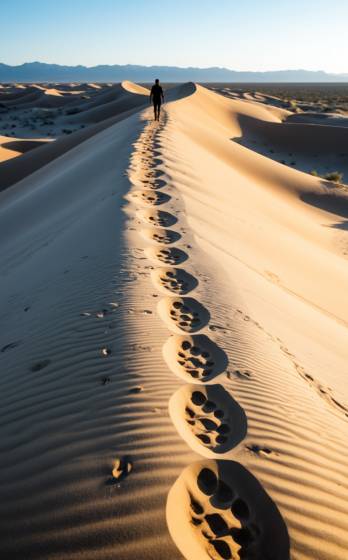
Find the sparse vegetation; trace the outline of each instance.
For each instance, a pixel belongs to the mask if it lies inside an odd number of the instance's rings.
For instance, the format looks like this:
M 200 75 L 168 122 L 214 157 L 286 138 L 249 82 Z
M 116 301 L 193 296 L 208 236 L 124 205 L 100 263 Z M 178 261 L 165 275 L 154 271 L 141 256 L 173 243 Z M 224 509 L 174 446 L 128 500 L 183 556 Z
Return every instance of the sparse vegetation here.
M 251 93 L 255 90 L 263 94 L 274 96 L 280 100 L 276 105 L 292 110 L 301 111 L 312 111 L 325 113 L 330 112 L 342 113 L 343 114 L 348 112 L 348 84 L 344 83 L 310 83 L 306 84 L 286 83 L 259 83 L 237 84 L 216 83 L 214 84 L 206 84 L 210 89 L 214 85 L 216 90 L 222 93 L 224 88 L 228 87 L 230 92 L 241 93 Z
M 338 183 L 342 183 L 343 179 L 343 173 L 341 173 L 337 171 L 333 171 L 328 173 L 324 176 L 324 179 Z
M 310 174 L 316 177 L 320 177 L 329 181 L 335 182 L 338 183 L 342 183 L 344 175 L 341 173 L 337 171 L 333 171 L 325 174 L 326 175 L 320 175 L 316 170 L 312 170 L 311 172 L 310 170 Z

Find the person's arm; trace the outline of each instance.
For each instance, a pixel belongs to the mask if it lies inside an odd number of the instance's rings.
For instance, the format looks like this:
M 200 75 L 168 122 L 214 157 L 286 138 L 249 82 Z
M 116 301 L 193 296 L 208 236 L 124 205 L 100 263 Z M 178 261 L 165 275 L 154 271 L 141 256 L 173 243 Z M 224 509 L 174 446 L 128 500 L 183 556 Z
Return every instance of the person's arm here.
M 150 105 L 152 102 L 153 92 L 153 88 L 152 86 L 150 93 Z
M 162 102 L 164 102 L 164 95 L 163 88 L 161 88 L 161 92 Z

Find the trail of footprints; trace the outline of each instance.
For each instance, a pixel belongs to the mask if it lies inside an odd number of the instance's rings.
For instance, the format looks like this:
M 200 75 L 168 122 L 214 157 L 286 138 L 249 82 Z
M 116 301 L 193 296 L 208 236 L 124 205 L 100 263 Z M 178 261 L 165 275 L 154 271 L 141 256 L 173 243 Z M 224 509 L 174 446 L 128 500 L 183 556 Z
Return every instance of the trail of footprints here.
M 286 527 L 276 506 L 255 478 L 239 464 L 231 460 L 219 460 L 220 454 L 226 454 L 244 439 L 247 429 L 247 420 L 243 410 L 222 385 L 207 383 L 226 370 L 228 362 L 225 352 L 209 337 L 201 332 L 210 322 L 210 311 L 190 294 L 198 287 L 198 280 L 181 266 L 189 260 L 189 253 L 176 245 L 183 236 L 172 227 L 180 224 L 178 218 L 166 210 L 166 204 L 174 199 L 163 190 L 169 186 L 161 169 L 163 161 L 160 149 L 160 136 L 163 126 L 150 123 L 144 129 L 135 146 L 130 167 L 136 178 L 136 189 L 130 193 L 133 203 L 137 205 L 137 215 L 145 225 L 138 231 L 148 244 L 144 254 L 156 265 L 151 272 L 151 282 L 163 296 L 158 305 L 158 314 L 172 334 L 163 345 L 163 357 L 169 369 L 186 383 L 169 400 L 169 414 L 180 436 L 205 459 L 192 464 L 183 471 L 169 492 L 167 504 L 167 520 L 170 533 L 184 557 L 190 560 L 213 559 L 287 560 L 289 556 L 289 544 Z

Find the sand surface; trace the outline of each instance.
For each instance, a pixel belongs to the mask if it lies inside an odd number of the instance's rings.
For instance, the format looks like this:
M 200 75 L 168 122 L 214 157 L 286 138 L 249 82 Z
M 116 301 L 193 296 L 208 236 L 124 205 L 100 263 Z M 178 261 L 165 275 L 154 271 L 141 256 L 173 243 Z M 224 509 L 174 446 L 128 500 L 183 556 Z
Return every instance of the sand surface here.
M 86 116 L 86 128 L 22 154 L 16 134 L 16 156 L 0 164 L 0 175 L 7 165 L 0 200 L 1 320 L 0 332 L 1 390 L 1 548 L 4 559 L 169 560 L 346 560 L 348 547 L 348 491 L 347 468 L 348 388 L 346 378 L 348 351 L 348 225 L 348 188 L 306 174 L 315 152 L 321 164 L 347 149 L 346 127 L 287 121 L 288 111 L 261 102 L 257 93 L 249 99 L 221 95 L 190 83 L 167 92 L 160 123 L 154 123 L 145 88 L 127 82 L 121 85 L 82 84 L 17 87 L 0 94 L 9 96 L 6 103 L 30 103 L 45 96 L 59 100 L 91 91 L 86 108 L 72 117 Z M 259 146 L 267 141 L 275 151 L 296 150 L 302 169 L 281 163 Z

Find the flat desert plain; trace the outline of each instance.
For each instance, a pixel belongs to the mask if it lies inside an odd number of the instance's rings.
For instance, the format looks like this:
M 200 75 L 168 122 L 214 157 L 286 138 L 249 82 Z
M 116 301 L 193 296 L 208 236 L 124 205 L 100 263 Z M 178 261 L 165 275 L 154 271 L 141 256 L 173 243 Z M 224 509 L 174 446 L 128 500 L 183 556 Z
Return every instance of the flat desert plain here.
M 221 560 L 346 560 L 348 556 L 348 371 L 348 190 L 342 177 L 338 183 L 323 177 L 332 170 L 348 173 L 348 127 L 344 115 L 295 112 L 263 93 L 234 94 L 189 83 L 167 89 L 160 121 L 154 123 L 148 88 L 127 82 L 120 84 L 2 84 L 0 88 L 0 245 L 1 475 L 0 479 L 1 551 L 5 560 Z

